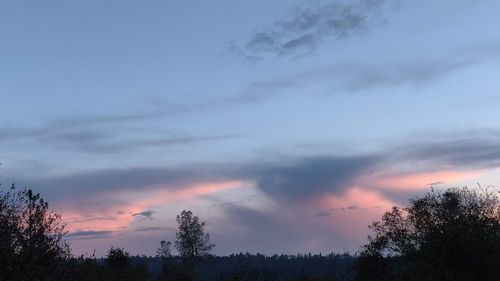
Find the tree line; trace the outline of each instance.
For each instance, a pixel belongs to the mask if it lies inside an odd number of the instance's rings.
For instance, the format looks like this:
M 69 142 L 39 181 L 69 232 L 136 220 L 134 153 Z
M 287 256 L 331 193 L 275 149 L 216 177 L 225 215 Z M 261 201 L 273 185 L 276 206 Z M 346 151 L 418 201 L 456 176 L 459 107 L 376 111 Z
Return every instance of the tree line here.
M 63 280 L 170 280 L 271 281 L 276 280 L 385 281 L 416 280 L 443 281 L 500 280 L 500 204 L 497 190 L 480 188 L 450 188 L 442 192 L 432 189 L 423 196 L 410 199 L 408 207 L 394 207 L 369 226 L 371 230 L 367 244 L 356 254 L 305 255 L 291 256 L 287 255 L 271 256 L 242 254 L 220 257 L 211 255 L 214 246 L 205 230 L 205 223 L 190 211 L 184 210 L 177 217 L 178 229 L 174 243 L 161 240 L 155 257 L 133 257 L 123 248 L 110 248 L 105 258 L 97 258 L 93 255 L 74 257 L 64 236 L 67 232 L 60 215 L 51 211 L 47 202 L 38 194 L 29 189 L 17 190 L 13 184 L 8 190 L 0 192 L 0 281 Z M 171 252 L 172 244 L 179 255 L 173 256 Z

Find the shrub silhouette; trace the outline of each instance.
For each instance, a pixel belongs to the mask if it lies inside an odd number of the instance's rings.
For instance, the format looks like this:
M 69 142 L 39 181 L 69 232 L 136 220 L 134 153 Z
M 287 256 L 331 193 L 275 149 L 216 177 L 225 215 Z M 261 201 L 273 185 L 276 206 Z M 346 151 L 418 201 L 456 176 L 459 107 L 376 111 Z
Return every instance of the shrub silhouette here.
M 146 267 L 142 264 L 133 264 L 131 258 L 130 254 L 122 248 L 111 247 L 108 251 L 105 261 L 105 267 L 100 270 L 101 272 L 96 279 L 105 281 L 138 281 L 149 280 L 150 277 Z
M 466 188 L 451 188 L 443 192 L 430 191 L 424 196 L 410 200 L 410 207 L 404 208 L 394 207 L 391 211 L 384 214 L 381 221 L 373 222 L 370 227 L 374 233 L 369 239 L 369 243 L 365 245 L 356 266 L 358 273 L 358 280 L 418 280 L 458 281 L 463 280 L 500 280 L 500 206 L 498 196 L 495 192 L 480 188 L 476 190 Z

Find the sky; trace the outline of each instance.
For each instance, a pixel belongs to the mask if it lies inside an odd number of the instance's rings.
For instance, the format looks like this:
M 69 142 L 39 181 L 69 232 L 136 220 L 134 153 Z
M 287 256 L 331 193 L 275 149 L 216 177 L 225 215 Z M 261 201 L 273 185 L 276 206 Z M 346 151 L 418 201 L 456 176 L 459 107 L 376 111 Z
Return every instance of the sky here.
M 4 189 L 12 183 L 38 191 L 67 224 L 67 238 L 76 254 L 93 253 L 103 255 L 110 246 L 122 247 L 134 254 L 153 255 L 161 240 L 175 240 L 176 215 L 185 209 L 191 210 L 205 222 L 218 255 L 243 252 L 257 253 L 354 252 L 366 241 L 370 224 L 393 206 L 407 206 L 408 199 L 428 191 L 430 186 L 441 189 L 451 186 L 499 186 L 500 150 L 500 86 L 498 78 L 500 73 L 500 1 L 488 0 L 273 0 L 216 0 L 212 1 L 170 0 L 131 1 L 105 0 L 72 1 L 64 0 L 28 1 L 1 0 L 0 5 L 0 180 Z

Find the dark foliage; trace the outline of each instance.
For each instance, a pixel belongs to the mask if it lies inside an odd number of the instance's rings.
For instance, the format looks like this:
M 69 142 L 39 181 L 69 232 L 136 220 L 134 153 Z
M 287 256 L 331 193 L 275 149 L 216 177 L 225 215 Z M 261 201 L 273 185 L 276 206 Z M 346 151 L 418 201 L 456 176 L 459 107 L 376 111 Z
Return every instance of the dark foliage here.
M 137 265 L 146 265 L 149 275 L 135 275 L 144 279 L 123 279 L 127 280 L 147 280 L 170 281 L 192 280 L 203 281 L 237 281 L 241 280 L 252 281 L 343 281 L 352 280 L 352 268 L 355 258 L 347 254 L 311 255 L 281 255 L 267 256 L 259 254 L 254 255 L 248 254 L 237 254 L 223 257 L 210 256 L 199 263 L 194 270 L 194 274 L 186 270 L 181 257 L 174 256 L 169 259 L 167 270 L 163 267 L 161 257 L 130 257 L 130 268 L 125 270 L 137 270 Z M 107 278 L 107 263 L 105 259 L 83 259 L 79 261 L 81 272 L 91 272 L 92 279 L 73 279 L 76 280 L 107 280 L 103 276 Z M 85 267 L 85 263 L 89 263 L 91 267 Z
M 323 281 L 352 280 L 352 268 L 355 258 L 347 254 L 311 255 L 313 254 L 300 255 L 279 255 L 267 256 L 259 254 L 253 255 L 240 253 L 236 255 L 232 255 L 225 257 L 214 257 L 198 267 L 199 276 L 202 281 L 214 280 L 229 281 Z
M 369 236 L 369 241 L 357 263 L 358 280 L 432 280 L 447 281 L 500 280 L 500 206 L 498 197 L 495 192 L 482 189 L 474 190 L 467 188 L 452 188 L 442 193 L 433 190 L 422 197 L 410 200 L 410 207 L 406 208 L 393 207 L 392 211 L 383 214 L 382 221 L 374 222 L 371 226 L 375 236 Z
M 124 249 L 112 247 L 108 252 L 106 258 L 97 259 L 95 256 L 87 257 L 72 258 L 67 262 L 66 271 L 67 277 L 63 280 L 86 281 L 142 281 L 153 280 L 153 279 L 147 267 L 147 260 L 145 259 L 134 260 Z
M 62 239 L 65 233 L 65 227 L 59 215 L 48 210 L 48 203 L 43 200 L 39 194 L 34 194 L 29 188 L 18 192 L 13 185 L 9 191 L 0 193 L 0 280 L 55 280 L 62 276 L 65 261 L 69 258 L 70 253 L 68 245 Z
M 187 267 L 191 268 L 198 262 L 200 258 L 209 255 L 215 245 L 210 242 L 210 237 L 208 233 L 205 233 L 204 226 L 205 228 L 205 222 L 201 222 L 197 216 L 194 216 L 192 212 L 184 210 L 176 219 L 179 226 L 179 230 L 176 235 L 175 247 L 182 258 Z

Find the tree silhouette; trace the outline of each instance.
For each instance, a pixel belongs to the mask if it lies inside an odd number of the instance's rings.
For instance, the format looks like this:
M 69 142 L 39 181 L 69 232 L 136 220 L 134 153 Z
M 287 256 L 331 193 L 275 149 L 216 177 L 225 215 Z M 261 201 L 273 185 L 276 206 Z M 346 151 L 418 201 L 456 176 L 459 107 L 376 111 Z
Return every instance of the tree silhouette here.
M 10 190 L 0 195 L 0 256 L 0 280 L 42 280 L 54 275 L 62 263 L 70 257 L 69 247 L 63 239 L 65 233 L 65 226 L 59 215 L 49 210 L 48 203 L 38 194 L 34 194 L 29 188 L 18 192 L 13 185 Z
M 171 243 L 170 241 L 166 242 L 167 241 L 163 240 L 160 243 L 160 247 L 158 248 L 156 252 L 157 256 L 161 258 L 163 260 L 165 260 L 171 257 L 171 251 L 170 249 Z
M 465 187 L 460 189 L 452 187 L 444 192 L 437 192 L 432 190 L 424 196 L 410 200 L 410 207 L 406 208 L 393 207 L 391 211 L 384 214 L 381 221 L 375 222 L 370 226 L 374 233 L 369 239 L 369 243 L 365 246 L 357 265 L 359 280 L 388 280 L 392 277 L 397 280 L 452 280 L 457 281 L 464 280 L 500 280 L 500 206 L 498 197 L 495 192 L 483 189 L 475 190 Z M 375 272 L 369 270 L 376 262 L 381 276 L 370 276 Z M 385 269 L 390 263 L 390 270 Z
M 150 278 L 149 274 L 145 265 L 143 264 L 134 264 L 130 255 L 124 248 L 119 248 L 111 247 L 108 252 L 106 259 L 104 271 L 99 277 L 98 280 L 117 281 L 138 281 L 149 280 Z
M 124 248 L 119 248 L 111 247 L 108 252 L 107 255 L 106 259 L 106 263 L 110 268 L 118 270 L 122 270 L 125 269 L 130 266 L 130 254 L 123 249 Z
M 177 241 L 175 241 L 175 247 L 185 263 L 191 269 L 201 257 L 208 255 L 215 245 L 210 242 L 210 237 L 208 233 L 205 233 L 204 226 L 205 228 L 205 222 L 200 222 L 198 217 L 193 215 L 191 211 L 184 210 L 176 219 L 179 226 L 179 230 L 176 234 Z

